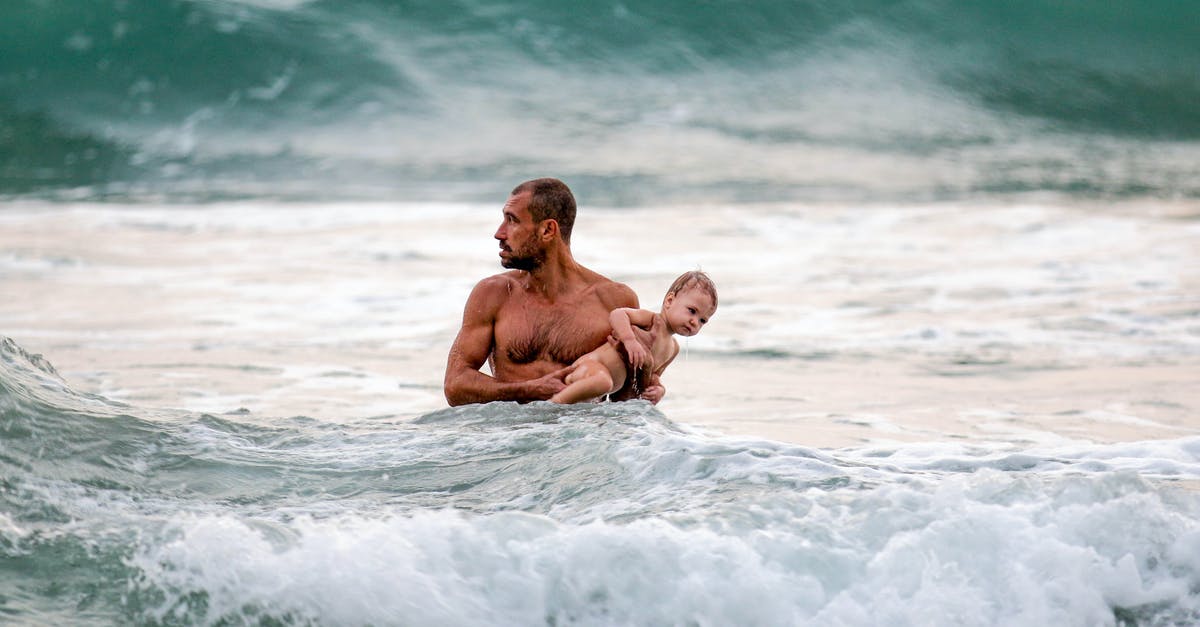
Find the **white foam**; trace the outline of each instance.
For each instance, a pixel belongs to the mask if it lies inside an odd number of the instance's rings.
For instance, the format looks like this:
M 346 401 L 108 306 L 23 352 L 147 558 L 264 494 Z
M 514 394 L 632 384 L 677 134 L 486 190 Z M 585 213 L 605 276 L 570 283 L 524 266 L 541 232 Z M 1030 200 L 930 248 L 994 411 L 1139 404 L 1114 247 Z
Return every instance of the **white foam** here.
M 303 617 L 327 624 L 475 624 L 520 625 L 547 622 L 586 624 L 712 624 L 1081 625 L 1114 624 L 1114 608 L 1165 608 L 1174 615 L 1200 610 L 1200 598 L 1190 591 L 1200 577 L 1200 524 L 1131 478 L 1061 484 L 1048 490 L 1033 482 L 993 471 L 925 487 L 895 484 L 863 492 L 808 492 L 801 507 L 768 501 L 744 505 L 719 518 L 682 526 L 651 517 L 624 524 L 601 521 L 566 523 L 542 516 L 512 512 L 482 515 L 436 510 L 372 517 L 344 514 L 322 519 L 303 517 L 285 522 L 212 515 L 179 517 L 160 538 L 146 538 L 131 563 L 142 571 L 140 585 L 167 591 L 166 602 L 153 611 L 160 617 L 179 610 L 190 593 L 207 593 L 207 613 L 190 619 L 211 622 L 262 613 Z
M 292 613 L 333 624 L 386 624 L 398 622 L 451 625 L 489 624 L 512 625 L 541 623 L 553 616 L 565 622 L 598 623 L 668 622 L 694 616 L 721 623 L 748 616 L 760 623 L 791 622 L 796 616 L 789 602 L 776 596 L 782 590 L 820 589 L 816 582 L 763 569 L 760 557 L 738 540 L 722 539 L 708 532 L 685 532 L 657 522 L 636 523 L 627 529 L 603 524 L 563 526 L 541 517 L 512 513 L 471 519 L 451 512 L 427 512 L 415 516 L 371 519 L 298 520 L 291 525 L 297 539 L 283 548 L 272 545 L 254 525 L 224 518 L 196 518 L 178 523 L 179 538 L 157 547 L 146 547 L 133 561 L 145 574 L 145 584 L 185 593 L 202 589 L 210 596 L 206 621 L 237 615 L 247 606 Z M 728 594 L 721 597 L 707 593 L 714 576 L 726 585 Z M 158 612 L 165 615 L 181 597 L 172 597 Z M 758 602 L 752 609 L 741 605 L 750 599 Z

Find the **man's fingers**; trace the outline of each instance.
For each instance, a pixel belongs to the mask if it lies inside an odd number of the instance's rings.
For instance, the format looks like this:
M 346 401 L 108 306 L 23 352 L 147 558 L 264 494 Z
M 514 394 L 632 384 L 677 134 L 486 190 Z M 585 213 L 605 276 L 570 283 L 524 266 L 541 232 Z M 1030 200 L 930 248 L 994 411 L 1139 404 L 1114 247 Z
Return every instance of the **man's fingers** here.
M 661 385 L 652 385 L 647 387 L 639 397 L 650 402 L 655 405 L 659 403 L 665 395 L 665 388 Z
M 542 391 L 542 395 L 547 399 L 560 391 L 566 387 L 565 378 L 571 369 L 568 367 L 547 374 L 540 378 L 538 386 Z

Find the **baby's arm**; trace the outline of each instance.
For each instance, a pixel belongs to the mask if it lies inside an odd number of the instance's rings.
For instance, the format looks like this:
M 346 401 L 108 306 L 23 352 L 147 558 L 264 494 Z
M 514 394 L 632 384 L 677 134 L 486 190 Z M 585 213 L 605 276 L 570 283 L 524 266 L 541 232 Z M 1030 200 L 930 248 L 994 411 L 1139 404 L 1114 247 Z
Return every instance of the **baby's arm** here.
M 641 368 L 651 361 L 651 354 L 649 348 L 639 341 L 633 331 L 633 325 L 648 329 L 653 323 L 654 315 L 652 311 L 630 308 L 620 308 L 613 310 L 610 314 L 610 323 L 615 337 L 622 342 L 629 357 L 630 365 L 636 368 Z

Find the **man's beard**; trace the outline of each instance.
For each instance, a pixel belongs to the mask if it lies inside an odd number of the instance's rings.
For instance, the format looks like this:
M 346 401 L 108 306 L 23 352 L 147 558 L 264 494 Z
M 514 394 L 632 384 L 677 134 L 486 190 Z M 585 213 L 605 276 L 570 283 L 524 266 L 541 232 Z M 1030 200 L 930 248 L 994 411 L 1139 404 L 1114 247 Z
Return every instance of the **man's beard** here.
M 545 251 L 539 249 L 533 246 L 523 247 L 520 251 L 513 251 L 510 256 L 501 258 L 501 265 L 506 268 L 527 271 L 531 271 L 543 266 L 545 259 Z

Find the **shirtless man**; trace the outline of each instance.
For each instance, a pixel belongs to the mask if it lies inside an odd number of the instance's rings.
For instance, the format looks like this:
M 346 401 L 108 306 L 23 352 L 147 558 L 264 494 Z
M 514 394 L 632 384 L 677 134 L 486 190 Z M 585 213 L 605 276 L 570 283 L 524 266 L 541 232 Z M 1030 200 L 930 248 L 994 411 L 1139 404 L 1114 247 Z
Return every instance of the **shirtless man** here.
M 502 209 L 503 219 L 494 236 L 499 242 L 501 265 L 511 270 L 484 279 L 475 286 L 466 303 L 462 326 L 449 352 L 443 390 L 450 406 L 501 400 L 523 402 L 548 399 L 565 387 L 564 378 L 572 371 L 571 364 L 605 342 L 611 330 L 609 316 L 615 308 L 638 308 L 637 296 L 628 286 L 611 280 L 576 263 L 569 248 L 576 209 L 574 198 L 567 186 L 555 179 L 535 179 L 516 186 Z M 642 392 L 641 397 L 657 404 L 666 392 L 656 378 Z M 485 361 L 490 364 L 491 376 L 480 371 Z M 615 395 L 616 399 L 630 396 L 626 390 Z

